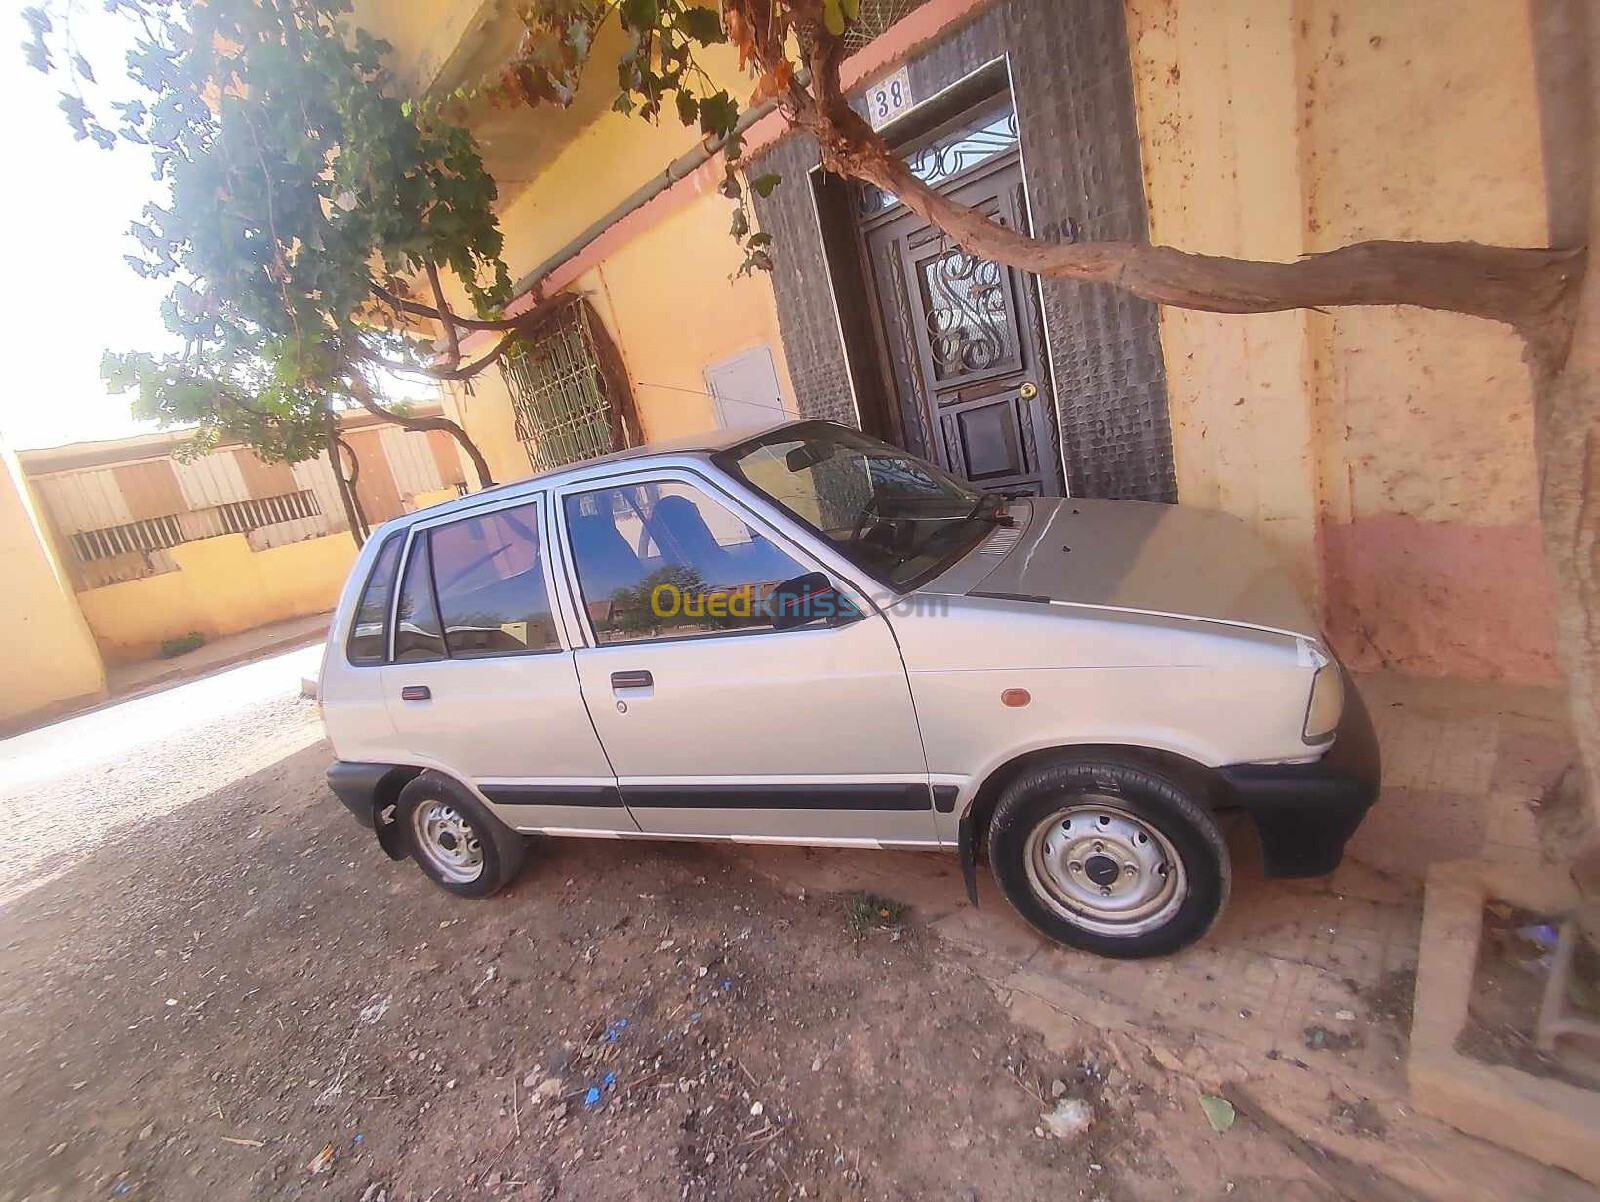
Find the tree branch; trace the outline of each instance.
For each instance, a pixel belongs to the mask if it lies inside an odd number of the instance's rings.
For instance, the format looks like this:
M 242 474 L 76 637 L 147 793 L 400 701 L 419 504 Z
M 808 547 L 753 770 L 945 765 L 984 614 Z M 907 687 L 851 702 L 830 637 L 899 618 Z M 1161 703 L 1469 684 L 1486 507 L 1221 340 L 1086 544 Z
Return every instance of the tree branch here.
M 471 363 L 448 368 L 434 367 L 419 363 L 401 363 L 362 348 L 358 351 L 362 360 L 391 373 L 416 375 L 442 382 L 458 382 L 471 379 L 499 361 L 526 335 L 520 332 L 512 332 L 505 335 L 490 351 Z
M 805 79 L 795 74 L 781 97 L 789 122 L 818 140 L 823 165 L 834 173 L 875 185 L 940 230 L 968 254 L 1043 276 L 1108 284 L 1159 304 L 1201 311 L 1242 314 L 1340 306 L 1407 305 L 1466 314 L 1506 323 L 1522 335 L 1533 361 L 1560 364 L 1566 354 L 1575 284 L 1583 275 L 1585 250 L 1496 247 L 1467 243 L 1368 241 L 1288 262 L 1258 261 L 1196 254 L 1150 244 L 1115 241 L 1054 243 L 996 223 L 927 185 L 848 104 L 839 81 L 843 42 L 823 26 L 820 8 L 796 14 L 795 35 L 806 65 Z M 768 77 L 787 66 L 789 46 L 785 24 L 773 20 L 781 0 L 734 0 L 752 34 L 744 48 Z
M 390 410 L 377 402 L 365 378 L 357 371 L 350 371 L 346 380 L 349 395 L 366 410 L 387 421 L 415 432 L 442 431 L 450 433 L 470 458 L 478 475 L 480 488 L 492 487 L 495 483 L 485 457 L 458 423 L 442 416 L 415 417 Z
M 825 167 L 887 191 L 970 254 L 1044 276 L 1109 284 L 1156 303 L 1200 311 L 1243 314 L 1339 306 L 1409 305 L 1476 316 L 1512 325 L 1536 354 L 1558 353 L 1565 343 L 1565 315 L 1572 289 L 1583 273 L 1585 250 L 1498 247 L 1469 243 L 1367 241 L 1287 262 L 1258 261 L 1197 254 L 1149 244 L 1114 241 L 1055 244 L 997 224 L 922 182 L 852 110 L 817 98 L 796 115 L 796 123 L 818 138 Z
M 454 316 L 449 310 L 436 264 L 430 258 L 426 265 L 426 272 L 446 335 L 450 365 L 454 367 L 459 366 L 461 357 L 461 347 Z
M 472 318 L 453 312 L 441 301 L 437 308 L 401 296 L 374 281 L 369 281 L 371 290 L 380 301 L 403 314 L 451 324 L 459 329 L 490 332 L 525 331 L 541 323 L 550 311 L 568 298 L 559 295 L 541 300 L 530 309 L 509 317 L 494 319 Z

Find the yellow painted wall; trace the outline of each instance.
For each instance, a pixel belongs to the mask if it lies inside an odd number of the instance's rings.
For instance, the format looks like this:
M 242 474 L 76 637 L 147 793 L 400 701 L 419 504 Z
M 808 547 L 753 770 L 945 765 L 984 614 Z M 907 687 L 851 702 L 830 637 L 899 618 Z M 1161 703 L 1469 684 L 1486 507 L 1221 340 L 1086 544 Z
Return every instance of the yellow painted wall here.
M 0 445 L 0 579 L 5 580 L 6 651 L 0 658 L 0 730 L 12 728 L 31 718 L 44 717 L 76 701 L 96 698 L 104 693 L 105 679 L 100 656 L 55 555 L 13 453 Z
M 1152 239 L 1159 243 L 1216 255 L 1290 259 L 1303 251 L 1303 207 L 1299 184 L 1299 68 L 1293 0 L 1128 0 L 1128 21 Z M 1298 313 L 1237 317 L 1163 308 L 1160 317 L 1179 497 L 1185 503 L 1223 509 L 1248 519 L 1275 544 L 1306 587 L 1316 585 L 1314 462 L 1306 316 Z
M 352 23 L 383 38 L 393 48 L 387 60 L 392 69 L 411 87 L 430 85 L 448 58 L 495 7 L 486 0 L 355 0 Z
M 1285 552 L 1303 580 L 1318 586 L 1335 640 L 1355 662 L 1433 673 L 1548 680 L 1554 672 L 1547 586 L 1539 551 L 1530 387 L 1516 338 L 1505 328 L 1470 318 L 1390 308 L 1246 317 L 1212 316 L 1165 309 L 1161 316 L 1180 500 L 1227 509 L 1251 521 Z M 1496 0 L 1464 6 L 1440 0 L 1125 0 L 1153 240 L 1193 251 L 1282 260 L 1367 238 L 1470 240 L 1534 246 L 1547 240 L 1529 7 L 1520 0 Z
M 780 334 L 775 300 L 769 278 L 761 273 L 732 279 L 743 255 L 727 232 L 732 208 L 727 200 L 713 193 L 703 195 L 638 235 L 579 281 L 580 289 L 591 298 L 622 352 L 647 439 L 660 440 L 705 430 L 715 423 L 703 373 L 706 366 L 763 343 L 771 350 L 782 401 L 792 413 L 796 408 Z
M 569 290 L 588 297 L 621 352 L 646 438 L 655 441 L 704 430 L 715 424 L 702 370 L 708 365 L 764 343 L 772 354 L 780 393 L 791 412 L 795 407 L 770 279 L 761 274 L 732 279 L 743 255 L 728 233 L 731 203 L 712 192 L 697 197 L 648 227 L 579 278 Z M 509 393 L 497 371 L 475 380 L 471 396 L 458 386 L 452 391 L 453 410 L 488 459 L 498 482 L 526 477 L 532 471 L 526 451 L 516 437 Z
M 331 610 L 355 556 L 355 545 L 346 532 L 253 552 L 241 534 L 181 544 L 170 551 L 180 570 L 77 593 L 84 618 L 108 661 L 122 663 L 148 659 L 158 653 L 161 641 L 197 631 L 211 638 L 238 633 L 276 621 Z

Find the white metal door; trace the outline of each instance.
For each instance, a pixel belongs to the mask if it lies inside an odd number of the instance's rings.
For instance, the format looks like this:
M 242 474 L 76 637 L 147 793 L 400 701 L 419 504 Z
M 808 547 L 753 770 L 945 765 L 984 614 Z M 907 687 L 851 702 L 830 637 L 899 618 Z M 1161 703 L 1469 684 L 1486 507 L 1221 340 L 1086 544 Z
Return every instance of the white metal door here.
M 864 615 L 841 625 L 819 621 L 792 629 L 732 628 L 703 632 L 650 628 L 618 607 L 638 606 L 653 584 L 689 568 L 713 595 L 782 573 L 801 575 L 816 568 L 804 552 L 707 480 L 679 471 L 567 489 L 561 496 L 566 562 L 590 588 L 579 592 L 590 645 L 575 652 L 579 680 L 594 723 L 636 823 L 646 833 L 762 839 L 921 844 L 937 842 L 924 755 L 903 663 L 888 622 L 844 582 L 836 581 Z M 666 511 L 674 499 L 689 499 L 698 508 L 695 520 Z

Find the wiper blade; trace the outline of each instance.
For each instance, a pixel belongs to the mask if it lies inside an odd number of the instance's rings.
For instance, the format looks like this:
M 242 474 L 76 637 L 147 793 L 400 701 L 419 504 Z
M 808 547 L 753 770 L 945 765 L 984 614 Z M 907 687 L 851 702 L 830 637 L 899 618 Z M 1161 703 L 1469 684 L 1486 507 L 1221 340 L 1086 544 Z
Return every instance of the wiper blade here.
M 977 520 L 986 521 L 998 526 L 1011 527 L 1015 525 L 1015 520 L 1003 508 L 1008 498 L 1002 494 L 994 493 L 985 493 L 978 498 L 963 520 Z M 992 503 L 994 507 L 990 512 L 985 513 L 984 508 Z

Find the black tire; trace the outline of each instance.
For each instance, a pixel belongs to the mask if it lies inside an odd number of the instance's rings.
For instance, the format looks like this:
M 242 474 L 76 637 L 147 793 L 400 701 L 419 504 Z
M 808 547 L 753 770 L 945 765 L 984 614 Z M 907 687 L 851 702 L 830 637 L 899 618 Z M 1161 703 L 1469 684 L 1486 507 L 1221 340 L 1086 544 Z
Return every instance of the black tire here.
M 1230 891 L 1231 869 L 1226 845 L 1214 819 L 1178 780 L 1152 767 L 1105 758 L 1061 760 L 1025 771 L 1005 789 L 992 815 L 986 838 L 993 877 L 1015 909 L 1038 931 L 1058 943 L 1112 958 L 1133 959 L 1171 954 L 1204 936 L 1218 916 Z M 1132 906 L 1149 891 L 1150 913 L 1130 908 L 1126 916 L 1097 914 L 1094 907 Z M 1126 892 L 1126 901 L 1078 900 L 1081 893 L 1103 893 L 1106 888 Z M 1115 867 L 1119 847 L 1126 862 Z
M 497 892 L 515 878 L 522 865 L 526 849 L 524 837 L 501 822 L 465 786 L 441 773 L 427 770 L 406 784 L 398 798 L 396 816 L 408 851 L 421 870 L 440 887 L 462 898 L 482 898 Z M 439 832 L 434 854 L 421 844 L 425 836 L 419 832 L 424 822 Z M 451 826 L 470 833 L 474 843 L 461 843 Z M 452 869 L 449 858 L 456 853 L 463 862 Z M 468 876 L 473 858 L 477 861 L 476 875 Z

